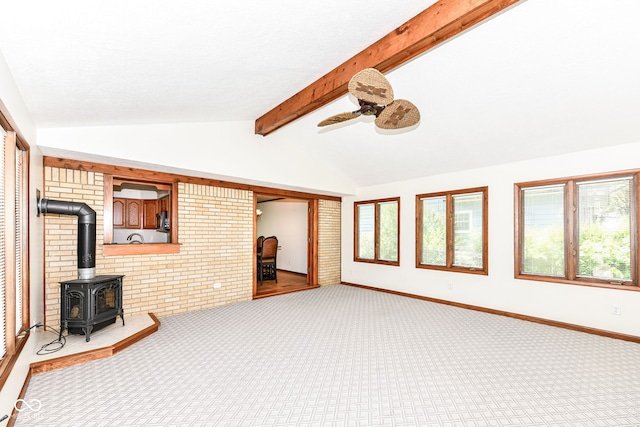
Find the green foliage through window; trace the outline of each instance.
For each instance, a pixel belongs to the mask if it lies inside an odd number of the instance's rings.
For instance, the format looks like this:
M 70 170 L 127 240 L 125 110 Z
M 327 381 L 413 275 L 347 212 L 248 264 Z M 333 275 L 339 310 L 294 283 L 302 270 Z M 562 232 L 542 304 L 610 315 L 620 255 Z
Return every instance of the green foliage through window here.
M 398 265 L 399 261 L 399 198 L 359 202 L 355 202 L 355 260 L 360 261 L 366 261 Z
M 425 194 L 416 196 L 416 205 L 418 222 L 417 227 L 417 266 L 424 268 L 446 269 L 465 272 L 487 273 L 487 262 L 486 258 L 487 250 L 487 187 L 454 191 L 443 193 Z
M 526 274 L 555 277 L 573 281 L 587 280 L 591 283 L 603 282 L 610 284 L 634 284 L 635 280 L 632 266 L 636 256 L 632 242 L 633 206 L 637 204 L 635 186 L 635 175 L 620 176 L 560 181 L 554 184 L 536 185 L 519 185 L 522 213 L 517 225 L 521 239 L 518 243 L 521 274 Z

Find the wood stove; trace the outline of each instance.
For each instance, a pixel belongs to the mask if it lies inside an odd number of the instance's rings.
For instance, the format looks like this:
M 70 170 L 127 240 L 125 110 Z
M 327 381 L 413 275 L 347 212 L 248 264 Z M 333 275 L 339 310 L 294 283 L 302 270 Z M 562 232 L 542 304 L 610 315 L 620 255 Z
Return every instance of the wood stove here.
M 65 328 L 72 334 L 84 334 L 88 343 L 91 332 L 98 330 L 108 325 L 116 322 L 117 315 L 121 317 L 124 327 L 124 319 L 122 305 L 122 275 L 104 275 L 86 279 L 79 279 L 61 282 L 61 318 L 60 339 Z
M 61 327 L 59 335 L 60 340 L 65 328 L 72 334 L 84 334 L 88 343 L 92 332 L 115 322 L 118 314 L 121 318 L 124 327 L 124 319 L 122 305 L 122 275 L 113 275 L 95 276 L 96 229 L 96 212 L 84 202 L 64 201 L 41 198 L 37 192 L 37 207 L 38 214 L 51 214 L 72 215 L 78 217 L 78 241 L 77 248 L 78 270 L 78 279 L 61 282 Z

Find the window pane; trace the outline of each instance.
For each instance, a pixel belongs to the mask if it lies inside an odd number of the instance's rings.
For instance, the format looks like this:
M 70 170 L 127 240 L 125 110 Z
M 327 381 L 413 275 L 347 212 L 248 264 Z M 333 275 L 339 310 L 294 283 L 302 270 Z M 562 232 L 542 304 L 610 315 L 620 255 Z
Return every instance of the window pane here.
M 421 263 L 424 264 L 446 266 L 446 196 L 426 198 L 422 199 L 422 246 Z
M 561 276 L 565 276 L 564 237 L 564 184 L 559 185 L 530 188 L 522 190 L 524 216 L 522 273 Z
M 631 178 L 613 180 L 578 183 L 578 216 L 579 228 L 578 275 L 584 277 L 618 280 L 631 280 L 631 233 L 630 214 Z
M 365 259 L 374 259 L 374 222 L 375 218 L 374 213 L 374 204 L 362 204 L 357 206 L 358 232 L 358 248 L 357 257 Z
M 398 204 L 395 200 L 390 202 L 382 202 L 379 204 L 380 220 L 380 233 L 379 237 L 380 241 L 379 246 L 379 259 L 386 261 L 398 261 Z
M 483 264 L 483 226 L 482 222 L 483 214 L 483 197 L 482 193 L 470 193 L 470 194 L 453 195 L 454 217 L 454 254 L 453 265 L 467 267 L 482 268 Z

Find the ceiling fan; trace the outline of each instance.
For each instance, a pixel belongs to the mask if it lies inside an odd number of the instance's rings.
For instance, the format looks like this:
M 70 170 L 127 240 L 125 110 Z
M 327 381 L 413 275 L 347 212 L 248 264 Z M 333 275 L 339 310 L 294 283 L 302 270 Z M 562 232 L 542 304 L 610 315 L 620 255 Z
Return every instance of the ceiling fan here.
M 374 68 L 366 68 L 354 75 L 348 83 L 348 90 L 358 101 L 360 107 L 357 111 L 341 113 L 330 117 L 320 122 L 317 126 L 322 127 L 350 120 L 363 115 L 367 116 L 376 115 L 375 124 L 378 128 L 387 129 L 398 129 L 408 127 L 418 123 L 420 116 L 418 108 L 409 101 L 402 99 L 394 99 L 393 89 L 384 75 Z

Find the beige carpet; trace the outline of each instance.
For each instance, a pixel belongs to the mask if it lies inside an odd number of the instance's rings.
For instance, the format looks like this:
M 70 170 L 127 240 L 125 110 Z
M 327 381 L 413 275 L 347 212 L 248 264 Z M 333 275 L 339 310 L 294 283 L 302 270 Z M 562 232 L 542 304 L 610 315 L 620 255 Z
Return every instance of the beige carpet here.
M 113 357 L 32 377 L 25 399 L 34 408 L 22 410 L 15 426 L 182 426 L 640 426 L 640 346 L 636 344 L 349 286 L 337 285 L 161 319 L 161 330 Z

